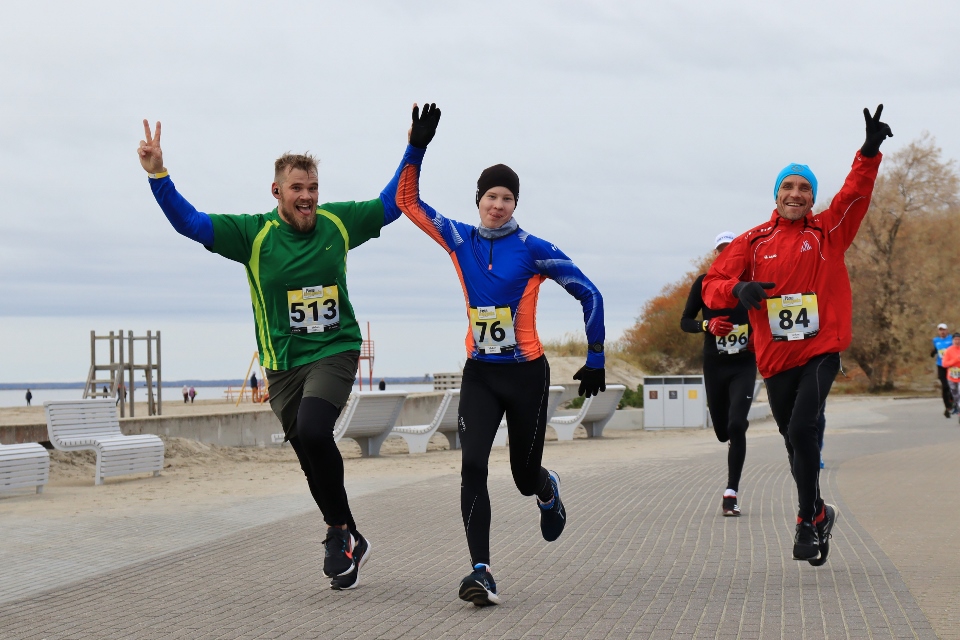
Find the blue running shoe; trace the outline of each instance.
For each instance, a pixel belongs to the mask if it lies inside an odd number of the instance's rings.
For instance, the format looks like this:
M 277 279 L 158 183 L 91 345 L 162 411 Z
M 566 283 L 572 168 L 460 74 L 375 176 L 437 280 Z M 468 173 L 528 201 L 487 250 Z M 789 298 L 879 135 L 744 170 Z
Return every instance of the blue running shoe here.
M 459 590 L 459 599 L 470 602 L 479 607 L 500 604 L 500 599 L 497 593 L 497 587 L 493 577 L 487 566 L 483 564 L 476 564 L 472 573 L 465 577 L 461 582 Z
M 554 496 L 552 501 L 545 504 L 538 502 L 540 510 L 540 525 L 543 538 L 549 543 L 559 538 L 564 529 L 566 520 L 566 513 L 560 495 L 560 480 L 556 471 L 548 470 L 548 479 L 552 486 Z

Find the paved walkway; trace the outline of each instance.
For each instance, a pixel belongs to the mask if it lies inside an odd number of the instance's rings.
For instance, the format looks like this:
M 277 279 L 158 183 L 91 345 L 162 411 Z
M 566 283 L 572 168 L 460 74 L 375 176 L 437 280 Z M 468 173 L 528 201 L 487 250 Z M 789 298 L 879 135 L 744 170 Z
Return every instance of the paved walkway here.
M 677 439 L 676 446 L 658 448 L 658 456 L 615 454 L 606 462 L 585 464 L 568 455 L 559 464 L 570 521 L 561 541 L 548 545 L 540 538 L 534 501 L 516 494 L 502 466 L 491 473 L 494 566 L 505 604 L 481 610 L 456 599 L 456 583 L 469 570 L 459 515 L 457 476 L 450 474 L 395 488 L 372 489 L 352 500 L 357 519 L 375 547 L 358 591 L 332 592 L 320 572 L 322 531 L 319 516 L 292 498 L 265 522 L 230 534 L 232 506 L 210 516 L 210 537 L 143 560 L 119 548 L 115 554 L 128 563 L 78 575 L 64 569 L 59 584 L 38 594 L 30 591 L 31 576 L 0 564 L 0 638 L 674 638 L 935 638 L 931 618 L 944 638 L 956 637 L 957 593 L 940 594 L 954 606 L 942 616 L 925 615 L 909 585 L 924 568 L 907 563 L 902 575 L 894 561 L 904 551 L 879 545 L 875 513 L 864 510 L 874 466 L 858 467 L 858 459 L 960 442 L 958 424 L 937 417 L 935 401 L 835 402 L 828 413 L 827 468 L 823 476 L 824 493 L 841 508 L 829 563 L 820 569 L 790 560 L 795 500 L 781 439 L 768 427 L 752 426 L 743 490 L 744 517 L 724 519 L 718 511 L 726 449 L 707 437 Z M 924 551 L 933 566 L 957 567 L 955 546 Z M 77 532 L 110 548 L 112 523 Z M 28 544 L 18 536 L 42 536 L 42 531 L 11 530 L 0 521 L 0 540 Z M 898 520 L 893 506 L 886 510 L 890 525 L 901 541 L 912 533 L 911 523 Z M 897 486 L 911 467 L 892 465 L 884 481 Z M 38 571 L 64 560 L 54 548 L 48 557 L 35 556 Z M 596 447 L 604 443 L 582 441 L 547 446 L 547 462 L 554 447 Z M 938 511 L 960 524 L 954 498 Z M 949 457 L 930 456 L 930 462 L 957 474 Z M 934 492 L 913 496 L 929 506 L 944 498 Z

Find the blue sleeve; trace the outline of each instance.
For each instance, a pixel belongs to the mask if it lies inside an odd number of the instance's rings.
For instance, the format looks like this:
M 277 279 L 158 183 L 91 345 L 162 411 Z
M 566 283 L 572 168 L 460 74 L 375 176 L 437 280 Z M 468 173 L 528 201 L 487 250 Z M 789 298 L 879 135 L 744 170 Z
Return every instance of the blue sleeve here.
M 446 218 L 420 199 L 419 188 L 419 176 L 425 150 L 408 145 L 405 151 L 403 158 L 391 184 L 394 190 L 394 200 L 397 206 L 411 221 L 450 253 L 454 252 L 458 246 L 464 243 L 464 236 L 472 232 L 473 227 Z
M 605 339 L 604 313 L 602 296 L 597 288 L 574 263 L 574 262 L 554 245 L 533 236 L 527 235 L 524 242 L 534 259 L 536 270 L 543 275 L 555 281 L 580 302 L 582 306 L 588 344 L 603 344 Z M 604 368 L 605 355 L 588 349 L 585 365 L 592 368 Z
M 214 242 L 214 231 L 212 222 L 209 216 L 205 213 L 197 211 L 183 196 L 178 193 L 170 177 L 166 176 L 158 179 L 149 179 L 150 185 L 156 200 L 170 223 L 177 232 L 208 247 L 212 247 Z

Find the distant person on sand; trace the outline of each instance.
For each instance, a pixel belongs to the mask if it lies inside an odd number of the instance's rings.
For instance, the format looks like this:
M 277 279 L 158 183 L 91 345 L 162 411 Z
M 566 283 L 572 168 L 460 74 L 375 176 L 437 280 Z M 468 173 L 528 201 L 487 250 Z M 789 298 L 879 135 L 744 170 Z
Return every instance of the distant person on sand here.
M 125 392 L 125 386 L 121 380 L 117 387 L 117 392 L 115 406 L 119 404 L 120 400 L 125 398 L 126 393 Z
M 31 406 L 31 402 L 33 397 L 33 395 L 29 388 L 28 390 L 27 388 L 25 396 L 27 406 Z
M 378 389 L 383 392 L 386 388 L 386 384 L 384 379 L 381 379 L 378 385 Z
M 260 397 L 258 380 L 256 374 L 251 374 L 250 383 L 252 398 L 253 403 L 260 402 Z
M 188 388 L 185 384 L 182 388 L 182 392 L 183 398 L 185 404 L 188 402 L 189 398 L 189 392 Z
M 195 398 L 197 394 L 195 389 L 192 385 L 189 389 L 189 399 L 191 404 L 193 403 Z

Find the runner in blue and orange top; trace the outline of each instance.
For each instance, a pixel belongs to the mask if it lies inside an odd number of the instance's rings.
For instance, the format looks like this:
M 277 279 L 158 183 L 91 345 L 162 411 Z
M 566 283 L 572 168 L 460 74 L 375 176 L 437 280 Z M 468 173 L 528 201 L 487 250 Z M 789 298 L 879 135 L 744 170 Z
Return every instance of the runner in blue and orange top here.
M 475 225 L 447 219 L 419 198 L 419 176 L 426 147 L 434 135 L 441 114 L 434 104 L 427 104 L 421 114 L 415 104 L 407 149 L 398 172 L 397 203 L 401 211 L 443 248 L 451 258 L 464 290 L 469 328 L 466 338 L 467 361 L 463 373 L 459 410 L 459 433 L 462 445 L 461 507 L 473 572 L 461 581 L 459 597 L 480 606 L 500 603 L 490 567 L 489 535 L 491 515 L 487 483 L 487 464 L 493 441 L 505 413 L 507 424 L 513 478 L 522 495 L 537 495 L 542 536 L 549 542 L 559 538 L 567 517 L 561 501 L 559 475 L 541 466 L 550 380 L 549 366 L 536 330 L 536 305 L 540 284 L 550 277 L 582 304 L 588 345 L 585 365 L 573 377 L 581 382 L 579 393 L 588 397 L 605 390 L 603 305 L 599 291 L 571 260 L 553 244 L 522 231 L 513 216 L 519 196 L 519 176 L 502 163 L 485 169 L 478 180 L 476 198 L 481 224 Z

